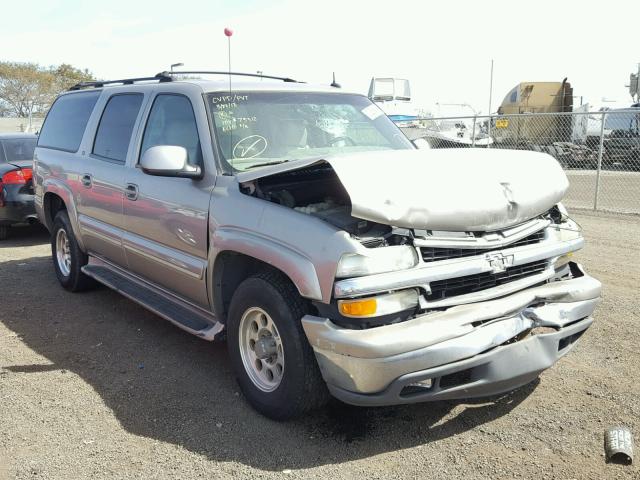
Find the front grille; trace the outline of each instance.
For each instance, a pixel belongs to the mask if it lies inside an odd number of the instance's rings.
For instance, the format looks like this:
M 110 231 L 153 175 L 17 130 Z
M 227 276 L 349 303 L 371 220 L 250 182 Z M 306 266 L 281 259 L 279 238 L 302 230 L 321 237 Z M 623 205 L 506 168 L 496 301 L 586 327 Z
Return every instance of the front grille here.
M 429 301 L 441 300 L 450 297 L 472 293 L 512 282 L 528 276 L 534 275 L 543 271 L 547 268 L 547 260 L 542 260 L 521 265 L 509 267 L 503 272 L 495 273 L 489 272 L 430 282 L 431 294 L 426 297 Z
M 421 247 L 421 255 L 424 262 L 430 262 L 442 260 L 480 255 L 484 253 L 501 250 L 507 248 L 513 248 L 538 243 L 544 239 L 545 234 L 545 230 L 540 230 L 513 243 L 499 248 L 472 248 L 468 249 L 456 248 Z

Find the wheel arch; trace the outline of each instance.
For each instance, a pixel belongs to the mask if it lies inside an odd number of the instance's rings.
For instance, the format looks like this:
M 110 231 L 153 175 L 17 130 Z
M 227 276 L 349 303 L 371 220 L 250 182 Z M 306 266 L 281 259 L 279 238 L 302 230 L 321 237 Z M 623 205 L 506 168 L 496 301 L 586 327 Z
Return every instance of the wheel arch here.
M 85 251 L 79 226 L 77 212 L 72 193 L 68 187 L 56 181 L 50 181 L 44 183 L 44 193 L 42 203 L 42 222 L 51 233 L 53 226 L 53 222 L 58 211 L 62 210 L 66 210 L 70 220 L 74 235 L 81 249 Z
M 251 235 L 241 234 L 244 238 L 240 239 L 222 238 L 218 235 L 210 254 L 211 258 L 209 272 L 210 300 L 216 316 L 225 324 L 230 301 L 235 290 L 241 282 L 259 271 L 266 270 L 277 271 L 291 283 L 304 299 L 322 301 L 322 295 L 320 286 L 314 265 L 300 254 L 282 246 L 260 238 L 251 238 Z

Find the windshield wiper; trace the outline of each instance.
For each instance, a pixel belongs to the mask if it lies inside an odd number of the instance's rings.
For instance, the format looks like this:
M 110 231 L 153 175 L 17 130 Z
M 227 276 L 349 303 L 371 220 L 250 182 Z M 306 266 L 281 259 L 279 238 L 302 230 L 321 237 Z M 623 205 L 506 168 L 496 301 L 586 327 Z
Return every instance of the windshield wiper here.
M 277 160 L 279 161 L 268 162 L 255 164 L 245 168 L 245 170 L 260 167 L 275 165 L 285 163 L 291 161 L 289 160 Z

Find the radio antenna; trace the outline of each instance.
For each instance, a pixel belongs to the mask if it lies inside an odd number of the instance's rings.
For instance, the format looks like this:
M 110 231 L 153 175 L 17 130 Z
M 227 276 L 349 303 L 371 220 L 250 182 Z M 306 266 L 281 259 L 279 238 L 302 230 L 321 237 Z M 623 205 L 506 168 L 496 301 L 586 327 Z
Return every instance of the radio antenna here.
M 224 33 L 228 40 L 228 62 L 229 84 L 229 96 L 232 96 L 231 54 L 231 37 L 233 34 L 233 30 L 227 27 L 224 28 Z M 233 124 L 234 120 L 233 118 L 230 119 L 229 140 L 230 138 L 229 152 L 229 156 L 228 158 L 231 163 L 233 163 Z M 227 114 L 233 115 L 233 111 L 229 110 Z M 229 101 L 230 103 L 234 100 L 230 97 Z
M 229 83 L 229 89 L 230 95 L 232 90 L 231 83 L 232 79 L 231 78 L 231 37 L 233 34 L 233 30 L 227 27 L 224 29 L 224 33 L 228 40 L 228 61 Z
M 341 88 L 341 85 L 336 82 L 335 72 L 333 72 L 333 80 L 330 86 L 336 88 Z

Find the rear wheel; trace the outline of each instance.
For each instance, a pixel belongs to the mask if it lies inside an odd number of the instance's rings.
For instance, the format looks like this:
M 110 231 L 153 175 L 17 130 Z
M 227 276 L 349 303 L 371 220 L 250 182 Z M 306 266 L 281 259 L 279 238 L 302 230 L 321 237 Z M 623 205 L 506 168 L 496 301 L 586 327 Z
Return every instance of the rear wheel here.
M 81 268 L 88 263 L 88 257 L 79 247 L 76 240 L 66 210 L 59 211 L 54 220 L 51 241 L 52 256 L 56 275 L 61 285 L 66 289 L 73 292 L 86 290 L 96 285 L 95 281 L 82 272 Z
M 230 306 L 227 324 L 228 347 L 233 367 L 242 392 L 254 408 L 266 416 L 279 420 L 293 418 L 324 404 L 328 398 L 328 392 L 318 368 L 313 351 L 302 329 L 301 319 L 305 312 L 305 305 L 295 288 L 279 273 L 265 272 L 250 278 L 241 283 L 234 294 Z

